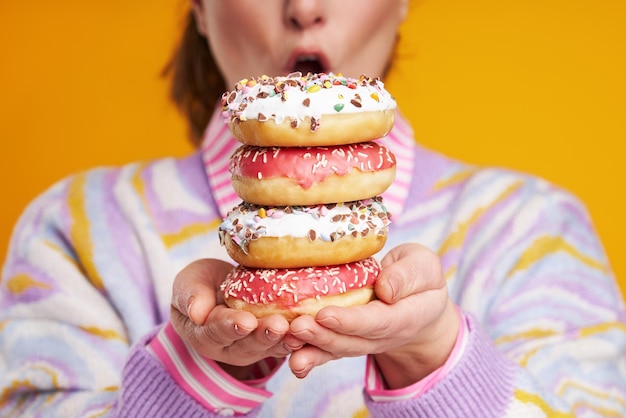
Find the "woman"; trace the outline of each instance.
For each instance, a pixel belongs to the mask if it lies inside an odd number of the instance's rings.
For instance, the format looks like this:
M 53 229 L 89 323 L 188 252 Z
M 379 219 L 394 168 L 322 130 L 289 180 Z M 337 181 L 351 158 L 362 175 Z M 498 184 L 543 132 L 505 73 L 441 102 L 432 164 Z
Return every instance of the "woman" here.
M 17 228 L 3 272 L 0 326 L 3 412 L 77 417 L 106 412 L 114 416 L 205 416 L 239 414 L 266 416 L 387 416 L 519 416 L 623 414 L 626 404 L 625 317 L 621 298 L 586 213 L 572 196 L 538 179 L 502 170 L 477 168 L 453 161 L 415 145 L 406 121 L 398 114 L 393 132 L 381 141 L 398 156 L 398 179 L 384 196 L 394 216 L 387 245 L 381 253 L 383 269 L 375 287 L 378 300 L 354 309 L 326 308 L 315 317 L 299 317 L 289 324 L 280 316 L 257 319 L 250 314 L 225 308 L 216 289 L 231 266 L 215 231 L 225 213 L 239 201 L 225 178 L 227 158 L 238 145 L 228 134 L 214 105 L 223 91 L 241 78 L 264 74 L 284 74 L 297 70 L 383 77 L 391 59 L 398 26 L 406 14 L 407 2 L 245 1 L 198 0 L 192 3 L 192 18 L 172 66 L 174 99 L 188 117 L 199 152 L 184 159 L 168 159 L 79 174 L 57 184 L 29 206 Z

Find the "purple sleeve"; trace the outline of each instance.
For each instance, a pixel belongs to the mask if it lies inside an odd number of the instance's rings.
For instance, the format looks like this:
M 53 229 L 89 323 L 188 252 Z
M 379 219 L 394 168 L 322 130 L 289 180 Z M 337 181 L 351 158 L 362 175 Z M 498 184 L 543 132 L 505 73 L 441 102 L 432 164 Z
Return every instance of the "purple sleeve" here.
M 428 391 L 414 399 L 392 402 L 375 402 L 366 395 L 367 407 L 373 417 L 395 418 L 436 417 L 440 416 L 453 417 L 478 417 L 485 418 L 505 416 L 509 401 L 513 395 L 516 371 L 518 366 L 497 350 L 490 339 L 472 317 L 468 317 L 469 337 L 464 354 L 446 376 Z
M 118 400 L 115 406 L 115 417 L 183 416 L 191 418 L 217 416 L 210 413 L 182 390 L 170 376 L 159 360 L 149 353 L 146 347 L 147 342 L 151 340 L 156 333 L 156 331 L 136 343 L 130 352 L 123 370 L 122 383 Z

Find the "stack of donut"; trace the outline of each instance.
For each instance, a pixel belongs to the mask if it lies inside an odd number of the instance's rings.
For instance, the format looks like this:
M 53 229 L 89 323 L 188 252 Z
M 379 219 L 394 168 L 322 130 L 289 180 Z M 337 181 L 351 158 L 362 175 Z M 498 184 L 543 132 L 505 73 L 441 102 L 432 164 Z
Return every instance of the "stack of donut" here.
M 324 305 L 350 306 L 368 303 L 374 296 L 373 287 L 381 265 L 372 257 L 385 245 L 390 217 L 380 195 L 394 182 L 396 159 L 389 150 L 375 141 L 388 133 L 393 126 L 396 103 L 381 81 L 363 76 L 357 79 L 331 73 L 310 74 L 293 73 L 287 76 L 244 79 L 222 97 L 223 115 L 231 132 L 242 144 L 231 157 L 230 168 L 233 187 L 243 202 L 227 214 L 219 228 L 220 238 L 230 257 L 239 264 L 227 277 L 222 286 L 225 302 L 230 307 L 249 311 L 260 317 L 278 313 L 290 320 L 300 315 L 315 315 Z

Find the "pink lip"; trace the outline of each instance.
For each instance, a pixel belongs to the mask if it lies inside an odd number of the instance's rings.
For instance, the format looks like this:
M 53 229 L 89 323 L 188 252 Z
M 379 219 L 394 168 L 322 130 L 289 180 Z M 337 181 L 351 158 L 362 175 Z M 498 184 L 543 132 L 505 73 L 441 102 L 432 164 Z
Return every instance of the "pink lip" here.
M 285 67 L 286 72 L 292 72 L 299 60 L 310 57 L 316 59 L 325 73 L 331 70 L 330 64 L 327 56 L 321 51 L 317 49 L 296 48 L 291 53 Z

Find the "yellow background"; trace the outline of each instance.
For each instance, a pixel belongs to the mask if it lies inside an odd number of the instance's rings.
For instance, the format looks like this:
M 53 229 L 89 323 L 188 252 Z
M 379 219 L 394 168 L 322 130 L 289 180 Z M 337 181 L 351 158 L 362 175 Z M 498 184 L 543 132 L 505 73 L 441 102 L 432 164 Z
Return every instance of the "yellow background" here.
M 624 196 L 626 131 L 626 2 L 622 0 L 532 0 L 522 1 L 484 0 L 412 0 L 410 16 L 402 29 L 397 61 L 387 85 L 414 126 L 418 140 L 429 147 L 473 163 L 498 165 L 535 173 L 574 192 L 587 204 L 623 289 L 626 289 L 626 237 L 626 200 Z M 171 154 L 182 155 L 190 151 L 183 122 L 167 100 L 166 84 L 158 75 L 173 47 L 188 1 L 102 0 L 89 1 L 63 0 L 55 2 L 36 0 L 28 2 L 0 1 L 0 137 L 2 144 L 0 163 L 0 254 L 5 255 L 10 231 L 25 204 L 55 181 L 71 173 L 98 165 L 114 164 Z

